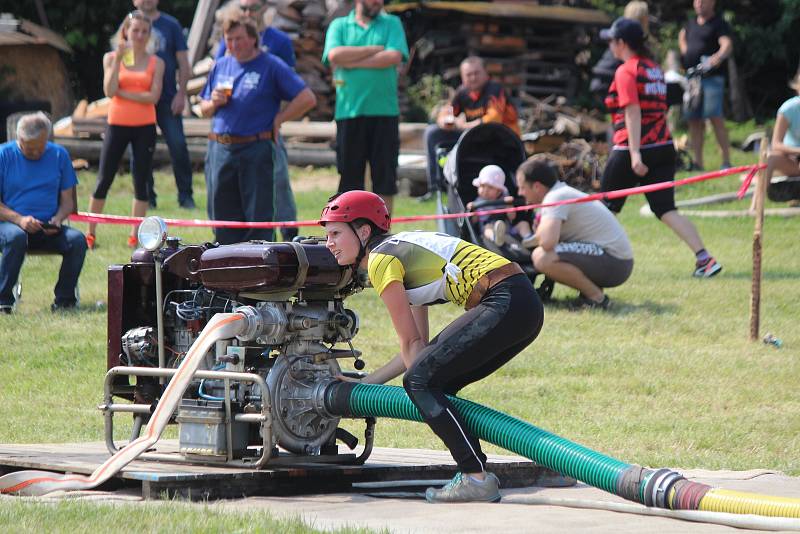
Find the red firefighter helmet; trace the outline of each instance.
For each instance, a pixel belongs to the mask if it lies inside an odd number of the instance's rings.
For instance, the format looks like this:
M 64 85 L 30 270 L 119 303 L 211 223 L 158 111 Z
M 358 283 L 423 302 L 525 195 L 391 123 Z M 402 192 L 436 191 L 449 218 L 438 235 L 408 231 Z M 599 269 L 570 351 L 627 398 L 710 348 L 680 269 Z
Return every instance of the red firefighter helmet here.
M 353 190 L 341 194 L 331 199 L 322 211 L 319 223 L 323 226 L 329 222 L 339 222 L 352 223 L 358 219 L 365 219 L 375 224 L 375 226 L 385 232 L 389 232 L 391 222 L 385 202 L 380 196 L 371 192 L 360 190 Z

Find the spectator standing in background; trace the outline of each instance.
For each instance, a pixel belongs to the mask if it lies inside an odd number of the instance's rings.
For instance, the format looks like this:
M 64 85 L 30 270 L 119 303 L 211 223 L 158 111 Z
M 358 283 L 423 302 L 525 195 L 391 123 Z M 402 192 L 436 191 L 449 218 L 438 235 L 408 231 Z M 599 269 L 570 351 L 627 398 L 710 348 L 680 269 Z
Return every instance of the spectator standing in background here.
M 133 0 L 134 6 L 152 20 L 152 33 L 156 53 L 164 62 L 165 67 L 163 76 L 161 97 L 156 105 L 156 117 L 157 123 L 168 146 L 178 193 L 178 205 L 186 210 L 195 208 L 192 185 L 192 169 L 184 132 L 182 115 L 187 98 L 186 87 L 191 74 L 186 43 L 181 26 L 175 18 L 158 10 L 159 0 Z M 148 182 L 148 194 L 150 206 L 155 208 L 157 203 L 152 174 Z M 132 154 L 131 163 L 132 172 L 135 172 L 136 156 Z
M 132 204 L 132 216 L 145 217 L 148 205 L 148 181 L 152 181 L 152 160 L 156 136 L 156 114 L 155 105 L 161 95 L 164 62 L 152 52 L 151 21 L 142 11 L 135 11 L 127 14 L 115 37 L 115 50 L 105 54 L 103 60 L 104 74 L 103 91 L 110 100 L 108 120 L 100 156 L 99 170 L 96 185 L 89 202 L 89 213 L 102 213 L 108 191 L 112 184 L 125 150 L 129 145 L 137 162 L 133 171 L 134 197 Z M 95 230 L 98 223 L 89 223 L 89 230 L 86 236 L 88 247 L 94 249 L 96 242 Z M 138 226 L 134 225 L 127 244 L 134 248 L 137 243 L 136 231 Z
M 295 68 L 296 60 L 292 42 L 288 35 L 278 29 L 265 25 L 265 12 L 267 7 L 263 0 L 233 0 L 227 4 L 249 17 L 254 21 L 259 32 L 261 49 L 266 53 L 270 53 L 282 59 L 289 67 Z M 296 205 L 289 178 L 288 157 L 283 139 L 279 137 L 275 142 L 275 151 L 273 163 L 274 169 L 275 207 L 275 221 L 294 221 L 297 217 Z M 281 230 L 283 240 L 289 241 L 297 235 L 297 228 L 284 226 Z M 216 55 L 216 60 L 222 58 L 227 51 L 224 38 L 219 43 Z
M 601 58 L 592 70 L 593 77 L 590 82 L 590 91 L 595 97 L 600 106 L 605 98 L 617 68 L 621 63 L 613 54 L 609 48 L 606 48 Z M 624 18 L 633 19 L 639 21 L 645 34 L 645 40 L 649 39 L 649 9 L 646 1 L 634 0 L 625 5 L 623 16 Z
M 676 152 L 666 120 L 667 102 L 667 88 L 661 68 L 652 60 L 641 25 L 633 19 L 618 18 L 611 27 L 600 32 L 601 38 L 607 40 L 614 55 L 623 62 L 617 70 L 606 100 L 606 106 L 611 115 L 614 131 L 613 146 L 601 179 L 601 191 L 612 191 L 639 186 L 673 181 L 676 167 Z M 645 193 L 649 206 L 658 219 L 669 227 L 694 252 L 696 260 L 693 277 L 708 278 L 720 273 L 722 266 L 707 251 L 694 225 L 676 209 L 674 198 L 674 189 L 670 188 Z M 620 213 L 627 197 L 607 200 L 606 204 L 613 213 Z
M 687 69 L 702 64 L 703 77 L 702 82 L 702 103 L 696 110 L 692 110 L 686 115 L 689 125 L 689 136 L 694 158 L 694 169 L 703 171 L 704 163 L 703 159 L 704 129 L 706 118 L 711 122 L 722 153 L 722 169 L 730 168 L 730 144 L 724 120 L 723 108 L 726 76 L 727 72 L 725 62 L 733 51 L 730 27 L 720 15 L 715 14 L 715 0 L 694 0 L 693 5 L 697 16 L 689 21 L 679 34 L 679 47 L 681 52 L 683 67 Z
M 255 222 L 259 221 L 272 222 L 274 205 L 273 170 L 274 139 L 278 136 L 282 122 L 300 117 L 316 104 L 316 98 L 300 77 L 280 59 L 261 50 L 258 31 L 254 22 L 247 16 L 241 14 L 226 18 L 223 24 L 223 33 L 229 53 L 217 61 L 209 74 L 207 85 L 202 92 L 200 106 L 203 117 L 213 117 L 205 165 L 208 200 L 207 207 L 209 219 Z M 216 228 L 215 237 L 221 245 L 255 239 L 272 241 L 273 229 L 255 229 Z M 281 101 L 289 101 L 282 110 Z
M 333 69 L 333 77 L 336 88 L 337 168 L 340 175 L 339 192 L 364 189 L 366 163 L 369 161 L 373 192 L 382 197 L 390 213 L 397 190 L 397 163 L 399 152 L 399 107 L 397 94 L 398 78 L 397 66 L 408 57 L 408 48 L 403 27 L 399 18 L 383 11 L 384 0 L 356 0 L 354 9 L 346 16 L 335 19 L 328 27 L 322 61 Z

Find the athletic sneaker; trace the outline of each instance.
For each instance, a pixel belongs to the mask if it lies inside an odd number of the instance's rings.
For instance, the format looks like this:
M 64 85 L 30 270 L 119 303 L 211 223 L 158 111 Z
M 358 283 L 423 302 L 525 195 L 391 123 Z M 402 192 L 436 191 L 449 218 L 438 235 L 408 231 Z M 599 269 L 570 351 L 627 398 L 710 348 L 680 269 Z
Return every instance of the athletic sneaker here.
M 493 235 L 494 233 L 493 241 L 496 246 L 501 247 L 505 244 L 507 231 L 507 224 L 501 220 L 496 220 L 493 225 Z
M 468 476 L 458 472 L 452 480 L 441 489 L 429 488 L 426 491 L 426 500 L 431 503 L 481 502 L 498 502 L 502 499 L 499 490 L 499 481 L 493 473 L 486 472 L 486 477 L 484 481 L 478 481 Z
M 604 294 L 602 301 L 598 302 L 591 299 L 581 294 L 578 299 L 577 304 L 578 309 L 592 309 L 609 310 L 611 307 L 611 302 L 608 296 Z
M 693 276 L 700 278 L 709 278 L 719 273 L 722 269 L 722 265 L 716 261 L 713 257 L 708 257 L 705 261 L 696 263 L 696 267 Z

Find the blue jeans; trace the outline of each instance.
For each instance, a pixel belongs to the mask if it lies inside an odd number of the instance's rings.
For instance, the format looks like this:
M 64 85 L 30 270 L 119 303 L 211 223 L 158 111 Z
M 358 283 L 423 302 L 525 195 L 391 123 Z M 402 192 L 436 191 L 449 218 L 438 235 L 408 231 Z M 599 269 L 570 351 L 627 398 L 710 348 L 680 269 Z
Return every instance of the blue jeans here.
M 0 222 L 0 290 L 0 305 L 10 306 L 14 304 L 13 289 L 17 282 L 27 250 L 39 250 L 57 253 L 63 257 L 58 279 L 54 292 L 56 305 L 74 305 L 76 301 L 75 293 L 78 280 L 83 264 L 87 248 L 85 237 L 81 232 L 65 225 L 58 234 L 50 236 L 43 233 L 29 234 L 12 222 Z
M 192 181 L 192 169 L 184 132 L 182 116 L 172 114 L 170 101 L 159 102 L 156 108 L 156 115 L 157 123 L 168 147 L 178 193 L 178 200 L 180 204 L 193 196 Z M 148 198 L 155 198 L 153 179 L 151 174 L 148 183 Z M 131 153 L 131 173 L 135 167 L 135 159 Z
M 207 210 L 209 218 L 213 220 L 244 221 L 253 222 L 273 220 L 274 193 L 273 168 L 274 145 L 272 141 L 264 140 L 250 143 L 236 144 L 224 144 L 209 140 L 205 163 L 205 174 L 207 189 Z M 273 241 L 273 230 L 262 228 L 215 228 L 215 239 L 221 244 L 228 244 L 251 240 L 262 240 Z
M 701 79 L 703 95 L 703 104 L 698 109 L 686 114 L 685 119 L 705 119 L 723 116 L 723 111 L 725 84 L 725 76 L 716 75 Z
M 296 205 L 289 178 L 288 159 L 286 148 L 282 138 L 281 137 L 275 145 L 274 155 L 275 221 L 296 221 L 297 213 Z M 281 230 L 283 239 L 288 240 L 287 233 L 293 236 L 297 234 L 297 228 L 286 228 Z

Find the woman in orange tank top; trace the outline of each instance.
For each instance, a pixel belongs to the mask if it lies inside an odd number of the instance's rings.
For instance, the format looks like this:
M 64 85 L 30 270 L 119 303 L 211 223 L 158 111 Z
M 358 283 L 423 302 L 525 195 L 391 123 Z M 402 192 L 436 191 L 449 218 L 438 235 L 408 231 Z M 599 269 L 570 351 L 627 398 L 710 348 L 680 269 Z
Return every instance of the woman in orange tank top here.
M 148 205 L 147 181 L 152 177 L 152 163 L 156 134 L 156 116 L 155 105 L 160 97 L 165 63 L 148 49 L 151 38 L 152 22 L 140 11 L 134 11 L 126 16 L 115 38 L 117 43 L 114 51 L 105 54 L 103 61 L 104 69 L 104 94 L 111 99 L 108 114 L 108 121 L 100 158 L 100 166 L 96 186 L 89 203 L 89 212 L 102 213 L 106 197 L 126 148 L 130 144 L 137 163 L 133 178 L 135 195 L 132 205 L 132 215 L 138 217 L 145 216 Z M 94 248 L 96 241 L 95 233 L 96 223 L 90 223 L 86 238 L 89 248 Z M 132 247 L 136 246 L 137 225 L 134 225 L 127 244 Z

